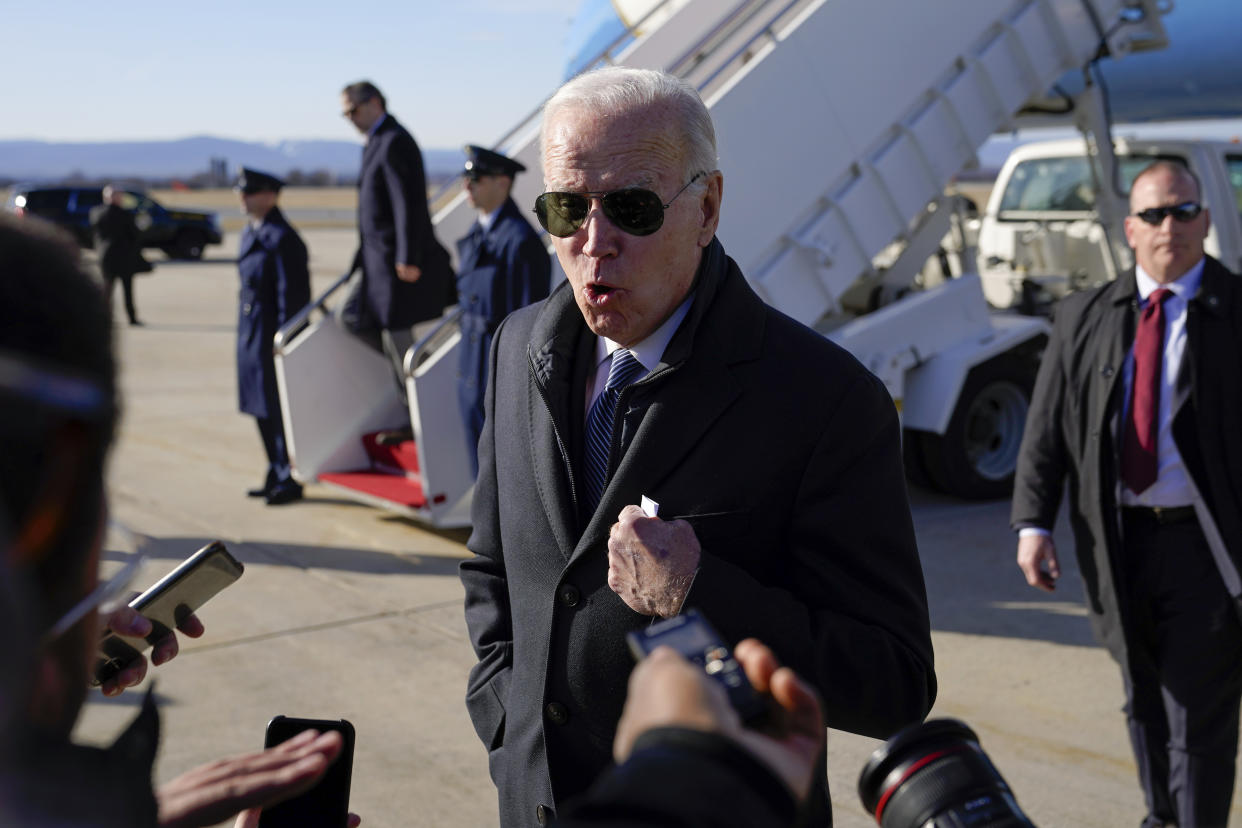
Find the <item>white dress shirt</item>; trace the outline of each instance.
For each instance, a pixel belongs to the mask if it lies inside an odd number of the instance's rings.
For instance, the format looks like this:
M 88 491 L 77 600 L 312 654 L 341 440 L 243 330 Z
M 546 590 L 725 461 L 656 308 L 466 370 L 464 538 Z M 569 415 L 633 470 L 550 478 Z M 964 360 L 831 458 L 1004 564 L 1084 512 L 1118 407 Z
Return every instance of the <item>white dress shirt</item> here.
M 1163 302 L 1164 329 L 1157 427 L 1157 481 L 1140 494 L 1136 494 L 1123 484 L 1121 488 L 1121 506 L 1164 507 L 1186 506 L 1193 502 L 1193 489 L 1172 433 L 1172 402 L 1186 344 L 1186 327 L 1188 303 L 1198 290 L 1206 260 L 1201 260 L 1175 281 L 1162 285 L 1137 265 L 1136 276 L 1141 306 L 1145 306 L 1149 296 L 1160 287 L 1168 288 L 1172 293 Z M 1122 413 L 1122 429 L 1129 411 L 1134 370 L 1133 347 L 1124 362 L 1124 405 Z M 1023 537 L 1032 534 L 1050 534 L 1049 528 L 1024 526 L 1018 534 Z
M 1176 281 L 1162 285 L 1138 266 L 1136 272 L 1139 294 L 1144 306 L 1152 293 L 1163 286 L 1172 292 L 1163 302 L 1164 330 L 1157 426 L 1157 481 L 1138 495 L 1122 485 L 1121 502 L 1125 506 L 1166 507 L 1186 506 L 1194 501 L 1188 475 L 1172 434 L 1172 403 L 1187 339 L 1186 327 L 1188 303 L 1198 290 L 1204 268 L 1202 259 Z M 1134 370 L 1134 358 L 1132 349 L 1127 355 L 1124 367 L 1125 392 L 1123 417 L 1128 416 L 1128 407 L 1131 401 Z
M 694 294 L 690 293 L 664 323 L 647 337 L 628 349 L 648 373 L 660 362 L 667 346 L 683 321 L 692 303 Z M 596 398 L 602 393 L 606 386 L 613 352 L 622 347 L 619 343 L 603 337 L 597 337 L 595 352 L 596 363 L 593 375 L 588 377 L 586 402 L 584 410 L 584 420 Z

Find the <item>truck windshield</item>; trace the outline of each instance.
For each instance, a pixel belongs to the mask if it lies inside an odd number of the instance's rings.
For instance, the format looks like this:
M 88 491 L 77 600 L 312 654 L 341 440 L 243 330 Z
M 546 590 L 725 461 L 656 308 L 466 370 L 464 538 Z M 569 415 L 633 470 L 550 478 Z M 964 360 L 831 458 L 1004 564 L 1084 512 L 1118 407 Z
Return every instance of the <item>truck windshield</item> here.
M 1239 214 L 1242 215 L 1242 155 L 1228 155 L 1226 159 L 1229 179 L 1232 191 Z
M 1095 204 L 1095 189 L 1087 159 L 1081 155 L 1032 159 L 1021 162 L 1014 168 L 1003 195 L 998 218 L 1016 220 L 1030 217 L 1029 213 L 1067 213 L 1090 214 Z M 1171 160 L 1186 164 L 1184 157 L 1170 155 L 1152 156 L 1143 155 L 1120 157 L 1120 185 L 1124 193 L 1128 193 L 1134 177 L 1144 168 L 1157 159 Z M 1237 170 L 1242 177 L 1242 156 Z

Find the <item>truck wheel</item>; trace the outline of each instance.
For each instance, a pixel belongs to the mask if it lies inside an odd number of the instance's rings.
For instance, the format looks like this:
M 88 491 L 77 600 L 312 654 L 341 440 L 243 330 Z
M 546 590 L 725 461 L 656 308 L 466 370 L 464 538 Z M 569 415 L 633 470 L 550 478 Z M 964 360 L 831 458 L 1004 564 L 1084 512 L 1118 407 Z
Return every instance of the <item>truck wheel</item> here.
M 1034 374 L 1029 363 L 1009 357 L 1002 357 L 975 367 L 969 373 L 945 434 L 921 433 L 920 438 L 925 469 L 938 489 L 968 499 L 990 499 L 1008 496 L 1011 491 L 1034 379 Z
M 171 248 L 170 254 L 173 258 L 198 260 L 202 258 L 206 242 L 204 235 L 197 231 L 187 230 L 179 232 Z

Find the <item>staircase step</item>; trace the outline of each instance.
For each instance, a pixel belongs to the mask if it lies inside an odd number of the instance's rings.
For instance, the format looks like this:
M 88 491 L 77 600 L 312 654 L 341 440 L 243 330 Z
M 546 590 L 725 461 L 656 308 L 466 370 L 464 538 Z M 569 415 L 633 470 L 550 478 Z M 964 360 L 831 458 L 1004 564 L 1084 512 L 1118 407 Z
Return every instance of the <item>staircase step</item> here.
M 406 440 L 398 443 L 387 445 L 380 445 L 377 441 L 377 436 L 384 432 L 376 432 L 363 435 L 362 439 L 366 453 L 376 467 L 397 472 L 411 472 L 415 474 L 419 473 L 419 465 L 417 449 L 414 440 Z
M 402 474 L 395 474 L 379 471 L 363 471 L 323 473 L 318 476 L 319 481 L 354 490 L 380 499 L 412 508 L 426 508 L 427 501 L 421 482 Z

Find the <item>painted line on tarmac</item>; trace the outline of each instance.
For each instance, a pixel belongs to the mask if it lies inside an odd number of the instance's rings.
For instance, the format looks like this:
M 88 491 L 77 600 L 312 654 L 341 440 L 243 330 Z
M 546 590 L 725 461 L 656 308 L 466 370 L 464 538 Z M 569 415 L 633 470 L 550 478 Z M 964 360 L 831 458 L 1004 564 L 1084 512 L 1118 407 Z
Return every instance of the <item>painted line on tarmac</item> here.
M 218 642 L 208 643 L 183 648 L 180 654 L 185 655 L 212 650 L 216 650 L 327 630 L 390 618 L 415 615 L 429 611 L 461 606 L 461 599 L 456 599 L 408 609 L 391 610 L 300 627 L 274 631 L 257 635 Z

